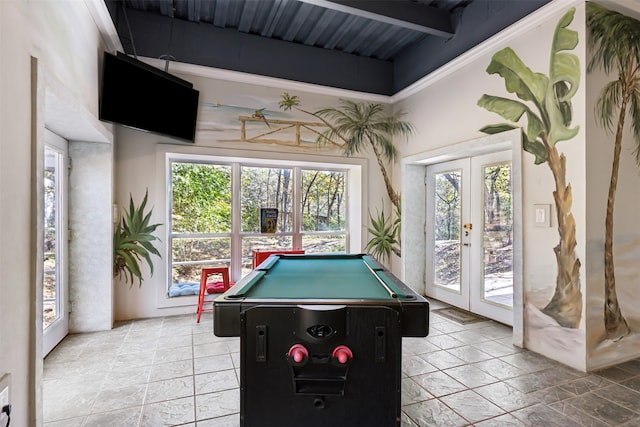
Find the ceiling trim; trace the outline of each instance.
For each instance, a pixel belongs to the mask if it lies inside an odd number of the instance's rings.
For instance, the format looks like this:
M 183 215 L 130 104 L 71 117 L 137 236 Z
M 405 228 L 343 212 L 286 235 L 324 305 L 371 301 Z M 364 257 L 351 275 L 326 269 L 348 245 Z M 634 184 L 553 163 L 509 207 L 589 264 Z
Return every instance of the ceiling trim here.
M 290 91 L 299 91 L 337 97 L 338 98 L 346 98 L 377 103 L 391 104 L 391 96 L 374 94 L 331 87 L 320 85 L 264 76 L 253 74 L 179 62 L 171 61 L 169 67 L 169 73 L 177 73 L 240 83 L 257 85 L 278 88 Z M 145 57 L 138 57 L 138 59 L 154 67 L 164 70 L 166 61 L 158 59 Z
M 104 0 L 83 0 L 98 29 L 106 46 L 106 50 L 114 54 L 117 51 L 124 51 L 115 26 L 112 20 Z
M 403 100 L 433 85 L 450 74 L 470 65 L 479 58 L 503 46 L 512 39 L 525 33 L 544 23 L 554 16 L 572 7 L 585 3 L 585 0 L 552 0 L 552 1 L 518 21 L 439 68 L 402 90 L 391 96 L 390 103 L 395 103 Z
M 171 62 L 169 67 L 171 72 L 241 83 L 269 86 L 289 90 L 298 90 L 304 92 L 334 96 L 340 98 L 356 99 L 375 103 L 390 104 L 391 97 L 389 96 L 337 88 L 332 87 L 277 78 L 204 66 L 178 62 Z M 114 54 L 118 51 L 125 52 L 121 43 L 114 24 L 111 19 L 106 5 L 103 0 L 84 0 L 105 42 L 108 51 Z M 146 57 L 139 57 L 138 59 L 161 70 L 165 70 L 165 61 Z

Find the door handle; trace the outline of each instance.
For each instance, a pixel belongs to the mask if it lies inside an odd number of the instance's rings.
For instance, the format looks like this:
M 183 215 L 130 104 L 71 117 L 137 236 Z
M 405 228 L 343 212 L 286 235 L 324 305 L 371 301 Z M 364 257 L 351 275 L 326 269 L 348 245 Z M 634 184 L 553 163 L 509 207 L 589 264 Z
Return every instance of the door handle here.
M 468 247 L 472 245 L 469 243 L 463 243 L 463 247 L 464 246 Z

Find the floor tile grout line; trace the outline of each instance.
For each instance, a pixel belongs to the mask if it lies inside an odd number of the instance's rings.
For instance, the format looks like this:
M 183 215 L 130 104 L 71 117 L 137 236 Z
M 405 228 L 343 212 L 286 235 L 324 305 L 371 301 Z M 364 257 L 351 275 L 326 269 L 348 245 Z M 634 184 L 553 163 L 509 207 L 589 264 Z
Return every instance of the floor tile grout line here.
M 429 343 L 434 349 L 421 353 L 419 347 L 416 347 L 417 351 L 409 353 L 424 360 L 425 364 L 430 362 L 424 356 L 430 353 L 440 352 L 461 360 L 461 365 L 439 368 L 433 364 L 434 371 L 430 371 L 431 373 L 438 372 L 448 376 L 446 371 L 456 367 L 469 366 L 473 366 L 486 375 L 496 380 L 487 384 L 489 385 L 501 383 L 507 386 L 514 387 L 506 381 L 516 378 L 535 375 L 537 373 L 549 371 L 551 372 L 556 369 L 566 370 L 568 374 L 574 371 L 560 364 L 522 350 L 516 351 L 510 354 L 502 355 L 496 355 L 483 352 L 490 356 L 488 359 L 473 361 L 473 356 L 463 360 L 455 355 L 451 350 L 455 348 L 468 347 L 482 352 L 482 345 L 488 343 L 508 347 L 504 337 L 497 336 L 493 336 L 485 340 L 476 342 L 460 341 L 461 345 L 449 348 L 442 348 L 432 343 Z M 463 389 L 456 392 L 471 391 L 481 398 L 485 399 L 495 405 L 506 414 L 511 414 L 523 409 L 538 406 L 551 410 L 555 413 L 562 415 L 563 414 L 556 409 L 559 402 L 567 401 L 572 398 L 588 394 L 593 394 L 624 408 L 635 414 L 637 413 L 633 409 L 626 407 L 615 401 L 596 394 L 594 392 L 613 385 L 618 385 L 631 393 L 635 393 L 638 391 L 621 383 L 640 376 L 636 372 L 633 363 L 620 369 L 628 375 L 624 378 L 615 380 L 607 378 L 604 374 L 599 376 L 597 372 L 589 374 L 581 374 L 577 376 L 567 375 L 562 374 L 562 381 L 557 383 L 551 383 L 539 388 L 533 389 L 528 393 L 515 387 L 515 389 L 524 394 L 533 394 L 565 385 L 578 381 L 590 375 L 596 375 L 608 384 L 603 383 L 595 388 L 588 388 L 586 392 L 575 394 L 570 397 L 562 397 L 555 401 L 550 401 L 547 403 L 543 400 L 537 403 L 528 403 L 520 409 L 509 411 L 480 394 L 477 389 L 486 385 L 484 384 L 472 387 L 463 384 Z M 211 333 L 210 331 L 203 332 L 199 332 L 195 327 L 191 327 L 190 332 L 191 338 L 190 353 L 192 385 L 194 404 L 194 422 L 198 423 L 197 415 L 196 394 L 196 384 L 195 380 L 196 372 L 196 351 L 195 353 L 196 341 L 195 336 L 200 334 Z M 516 370 L 520 370 L 519 374 L 513 377 L 503 378 L 497 378 L 492 375 L 490 370 L 486 370 L 481 367 L 483 362 L 489 362 L 492 361 L 500 361 L 512 367 Z M 232 361 L 231 365 L 238 383 L 239 368 L 234 361 L 234 352 L 231 350 L 236 348 L 227 340 L 215 341 L 224 343 L 225 349 L 225 353 Z M 414 378 L 420 374 L 402 376 L 402 377 L 412 380 L 416 385 L 433 397 L 427 400 L 436 400 L 448 407 L 441 399 L 456 393 L 454 392 L 440 396 L 436 396 L 425 389 Z M 148 373 L 143 402 L 139 416 L 139 424 L 142 423 L 144 407 L 148 404 L 148 393 L 151 382 L 151 375 L 152 369 Z M 133 337 L 136 335 L 143 334 L 144 329 L 140 328 L 136 329 L 129 324 L 127 326 L 127 337 Z M 457 332 L 459 338 L 465 335 L 459 332 L 474 332 L 473 328 L 448 332 L 441 332 L 443 336 L 452 335 L 454 340 Z M 406 407 L 420 402 L 413 402 L 410 404 L 402 406 L 403 416 L 413 420 L 409 414 L 405 411 Z M 156 365 L 159 346 L 156 345 L 153 360 L 152 367 Z M 586 417 L 591 416 L 580 409 L 572 406 L 574 408 Z M 176 327 L 179 328 L 188 323 L 181 321 L 176 323 Z M 117 368 L 114 360 L 110 367 L 112 372 Z M 468 419 L 451 408 L 450 408 L 456 414 L 466 420 Z M 83 415 L 84 421 L 81 422 L 86 424 L 88 416 Z M 90 340 L 82 346 L 86 349 L 89 345 Z M 158 336 L 164 336 L 161 328 Z M 199 345 L 207 345 L 203 340 Z M 163 319 L 163 327 L 167 319 Z M 483 327 L 486 328 L 491 327 L 491 324 Z M 91 337 L 95 341 L 96 334 Z M 201 355 L 200 357 L 211 357 L 206 355 Z M 570 419 L 576 420 L 572 417 L 566 417 Z M 520 352 L 525 355 L 519 356 Z M 487 418 L 487 420 L 497 417 L 496 417 Z M 406 351 L 403 356 L 407 355 Z
M 197 425 L 198 421 L 197 400 L 196 379 L 195 364 L 195 350 L 194 329 L 192 326 L 191 331 L 191 356 L 192 384 L 193 396 L 192 394 L 193 400 L 193 415 L 194 425 Z

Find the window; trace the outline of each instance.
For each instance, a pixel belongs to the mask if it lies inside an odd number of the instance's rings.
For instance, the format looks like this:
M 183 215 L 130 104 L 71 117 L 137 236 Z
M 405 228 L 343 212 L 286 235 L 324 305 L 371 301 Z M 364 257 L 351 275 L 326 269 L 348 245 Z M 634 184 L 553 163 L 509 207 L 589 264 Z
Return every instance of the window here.
M 347 252 L 349 247 L 349 224 L 347 193 L 352 165 L 296 163 L 285 164 L 281 161 L 277 167 L 271 164 L 255 164 L 248 161 L 225 162 L 219 159 L 205 160 L 187 156 L 169 157 L 169 193 L 170 226 L 169 247 L 171 272 L 168 286 L 199 282 L 201 267 L 224 264 L 231 266 L 231 278 L 236 280 L 250 272 L 253 251 L 302 248 L 308 253 Z M 277 210 L 276 233 L 262 233 L 261 228 L 261 212 L 263 208 Z
M 232 183 L 231 166 L 205 163 L 171 162 L 171 234 L 170 238 L 171 270 L 171 283 L 199 282 L 201 268 L 215 263 L 227 263 L 231 261 L 232 200 L 231 181 Z
M 302 191 L 300 209 L 302 213 L 302 246 L 308 253 L 321 252 L 346 252 L 344 233 L 346 229 L 346 188 L 347 174 L 343 171 L 306 170 L 302 170 Z

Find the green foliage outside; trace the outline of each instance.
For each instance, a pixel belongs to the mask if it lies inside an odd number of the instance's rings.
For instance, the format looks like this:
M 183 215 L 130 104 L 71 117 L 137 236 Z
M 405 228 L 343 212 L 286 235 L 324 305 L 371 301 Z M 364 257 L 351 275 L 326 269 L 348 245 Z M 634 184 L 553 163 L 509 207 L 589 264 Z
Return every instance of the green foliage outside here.
M 231 170 L 229 166 L 191 163 L 182 163 L 174 162 L 172 166 L 172 233 L 204 233 L 227 232 L 231 231 Z
M 338 231 L 346 229 L 346 220 L 345 207 L 346 203 L 345 194 L 345 190 L 346 172 L 342 172 L 311 170 L 305 170 L 302 174 L 302 206 L 303 222 L 302 229 L 305 231 Z
M 227 233 L 231 231 L 231 168 L 226 165 L 215 165 L 203 163 L 173 162 L 171 187 L 172 199 L 172 233 Z M 222 258 L 230 253 L 228 238 L 172 238 L 171 245 L 173 263 L 186 261 L 207 260 L 214 254 L 218 254 Z M 180 281 L 180 278 L 189 278 L 189 282 L 196 279 L 203 265 L 197 264 L 189 264 L 179 265 L 173 264 L 172 269 L 172 282 Z
M 436 241 L 445 240 L 459 240 L 460 236 L 460 195 L 459 186 L 461 177 L 459 173 L 444 173 L 437 176 L 435 180 L 434 221 L 434 236 Z
M 260 208 L 275 208 L 279 209 L 278 232 L 292 232 L 292 213 L 293 191 L 292 170 L 266 167 L 245 167 L 241 171 L 241 194 L 242 232 L 260 232 Z
M 499 224 L 507 240 L 500 243 L 505 244 L 511 243 L 511 233 L 513 225 L 512 210 L 512 197 L 511 166 L 497 165 L 485 168 L 484 179 L 484 190 L 485 204 L 484 219 L 485 225 Z
M 197 281 L 200 269 L 212 261 L 231 259 L 232 203 L 232 181 L 231 166 L 203 163 L 173 162 L 172 167 L 172 255 L 172 283 Z M 294 197 L 294 169 L 240 165 L 240 226 L 242 234 L 243 256 L 250 256 L 252 249 L 291 248 L 291 234 L 260 235 L 260 208 L 277 208 L 279 212 L 277 233 L 293 233 Z M 300 206 L 296 207 L 302 210 L 301 232 L 329 231 L 344 232 L 346 227 L 345 198 L 347 172 L 303 169 L 301 175 Z M 344 233 L 330 236 L 303 235 L 303 247 L 317 253 L 329 251 L 344 250 Z

